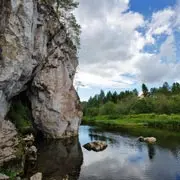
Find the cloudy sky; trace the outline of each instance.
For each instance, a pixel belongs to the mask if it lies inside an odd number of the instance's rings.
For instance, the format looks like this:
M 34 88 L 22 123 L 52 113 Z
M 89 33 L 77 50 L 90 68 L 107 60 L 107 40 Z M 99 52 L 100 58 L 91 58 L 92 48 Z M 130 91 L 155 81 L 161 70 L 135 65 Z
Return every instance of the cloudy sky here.
M 78 90 L 81 100 L 86 100 L 90 97 L 98 93 L 102 89 L 106 91 L 110 90 L 119 92 L 123 90 L 136 88 L 140 91 L 141 83 L 147 83 L 148 87 L 159 86 L 165 81 L 169 82 L 170 84 L 175 81 L 180 81 L 180 0 L 79 0 L 79 7 L 75 12 L 76 18 L 82 29 L 81 40 L 81 48 L 79 51 L 79 66 L 77 71 L 75 84 L 78 85 Z

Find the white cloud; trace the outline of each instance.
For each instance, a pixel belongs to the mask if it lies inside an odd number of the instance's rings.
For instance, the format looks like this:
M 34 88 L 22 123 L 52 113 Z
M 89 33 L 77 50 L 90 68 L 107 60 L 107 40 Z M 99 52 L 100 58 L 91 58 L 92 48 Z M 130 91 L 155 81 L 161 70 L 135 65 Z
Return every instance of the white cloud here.
M 172 8 L 168 8 L 166 9 L 165 9 L 161 11 L 159 11 L 153 14 L 151 23 L 149 24 L 150 28 L 150 29 L 154 35 L 158 35 L 163 33 L 170 34 L 172 33 L 172 26 L 173 20 L 175 16 L 175 12 Z
M 139 72 L 137 73 L 138 75 L 139 80 L 140 80 L 143 82 L 147 82 L 151 83 L 161 81 L 175 80 L 178 77 L 180 77 L 178 72 L 177 69 L 180 65 L 179 63 L 176 63 L 176 54 L 175 39 L 173 34 L 169 36 L 168 36 L 165 42 L 161 45 L 160 50 L 161 51 L 157 54 L 155 54 L 141 53 L 141 56 L 139 56 L 138 60 L 136 63 L 136 68 L 137 68 Z
M 161 60 L 163 58 L 165 62 L 166 60 L 167 64 L 169 62 L 174 63 L 172 62 L 176 62 L 176 52 L 175 39 L 173 33 L 170 37 L 169 35 L 166 40 L 162 45 L 160 49 L 160 56 Z
M 152 36 L 158 35 L 165 34 L 169 35 L 172 34 L 172 25 L 175 18 L 176 13 L 175 13 L 174 9 L 170 8 L 169 8 L 153 13 L 151 20 L 147 24 L 148 32 L 147 30 L 146 37 L 147 43 L 152 43 L 153 45 L 156 41 L 154 37 Z
M 120 88 L 127 87 L 127 85 L 131 85 L 133 83 L 130 79 L 126 78 L 122 78 L 121 76 L 118 76 L 104 77 L 94 73 L 83 72 L 79 72 L 77 75 L 76 79 L 77 81 L 81 81 L 84 86 L 87 87 L 89 86 L 87 85 L 91 85 L 91 87 L 109 88 L 114 88 L 118 89 Z
M 79 72 L 77 73 L 76 80 L 89 87 L 110 88 L 123 88 L 128 87 L 137 82 L 156 82 L 168 78 L 173 78 L 177 77 L 178 70 L 176 68 L 180 66 L 176 63 L 176 50 L 174 33 L 180 25 L 179 4 L 174 8 L 170 7 L 153 13 L 151 18 L 147 21 L 142 14 L 135 12 L 129 11 L 129 0 L 87 0 L 80 0 L 80 7 L 76 10 L 75 14 L 82 28 L 81 43 L 81 49 L 79 54 L 80 68 Z M 147 52 L 149 51 L 144 52 L 144 47 L 148 45 L 152 45 L 155 51 Z M 158 37 L 161 37 L 162 35 L 167 36 L 166 40 L 163 42 L 158 42 Z M 128 74 L 126 73 L 135 75 L 132 77 L 120 76 L 123 74 Z M 142 31 L 137 31 L 140 27 Z
M 175 16 L 174 20 L 175 18 L 174 22 L 175 21 L 173 25 L 173 27 L 175 30 L 176 31 L 180 32 L 180 0 L 177 0 L 177 5 L 175 7 Z

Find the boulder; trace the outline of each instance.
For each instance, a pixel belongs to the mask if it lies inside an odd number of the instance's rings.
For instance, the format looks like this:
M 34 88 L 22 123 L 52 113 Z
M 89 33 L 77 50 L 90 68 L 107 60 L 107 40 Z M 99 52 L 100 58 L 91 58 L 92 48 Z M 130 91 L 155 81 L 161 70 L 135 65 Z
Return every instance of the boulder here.
M 42 180 L 42 173 L 39 172 L 35 174 L 29 179 L 32 180 Z
M 154 137 L 148 137 L 144 138 L 144 141 L 148 143 L 155 143 L 156 142 L 156 138 Z
M 33 135 L 31 134 L 29 135 L 28 135 L 24 138 L 23 139 L 27 146 L 29 146 L 33 145 L 34 140 L 35 140 Z
M 0 166 L 4 166 L 2 165 L 7 162 L 15 159 L 16 157 L 17 151 L 19 143 L 17 135 L 17 132 L 15 126 L 9 121 L 2 120 L 0 119 L 1 124 L 0 133 Z
M 89 151 L 91 151 L 92 150 L 97 152 L 105 150 L 107 147 L 107 143 L 103 141 L 96 141 L 88 143 L 82 146 Z
M 137 139 L 141 142 L 144 142 L 144 138 L 145 137 L 141 136 Z
M 145 137 L 145 138 L 141 136 L 137 139 L 141 142 L 154 143 L 156 142 L 156 138 L 154 137 Z
M 34 142 L 34 137 L 31 133 L 30 135 L 28 135 L 24 138 L 22 139 L 26 142 L 30 141 Z
M 9 180 L 10 178 L 9 177 L 5 175 L 0 173 L 0 180 Z
M 34 146 L 29 146 L 31 147 L 27 147 L 25 148 L 26 160 L 29 161 L 36 161 L 37 159 L 37 148 Z

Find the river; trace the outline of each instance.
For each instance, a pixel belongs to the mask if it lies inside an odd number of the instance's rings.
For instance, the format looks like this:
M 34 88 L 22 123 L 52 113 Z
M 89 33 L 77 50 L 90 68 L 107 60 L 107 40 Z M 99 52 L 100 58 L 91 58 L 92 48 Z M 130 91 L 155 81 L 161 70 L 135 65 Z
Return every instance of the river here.
M 117 130 L 112 132 L 104 129 L 91 126 L 81 126 L 79 132 L 79 139 L 75 138 L 70 140 L 59 141 L 43 142 L 39 145 L 39 153 L 38 160 L 35 170 L 43 173 L 43 179 L 52 180 L 72 180 L 78 179 L 81 180 L 180 180 L 180 138 L 165 138 L 167 133 L 165 131 L 164 134 L 158 137 L 156 134 L 157 142 L 155 145 L 150 145 L 137 141 L 137 137 L 126 131 Z M 103 151 L 99 152 L 89 151 L 82 147 L 86 143 L 95 140 L 102 140 L 108 142 L 108 147 Z

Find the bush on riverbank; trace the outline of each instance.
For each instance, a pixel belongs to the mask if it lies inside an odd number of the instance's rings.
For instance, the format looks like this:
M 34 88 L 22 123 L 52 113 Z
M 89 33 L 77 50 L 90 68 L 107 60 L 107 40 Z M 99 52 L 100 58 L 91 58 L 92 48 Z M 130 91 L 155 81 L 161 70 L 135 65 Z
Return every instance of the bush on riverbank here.
M 174 83 L 170 87 L 167 82 L 165 82 L 162 87 L 156 88 L 152 88 L 151 87 L 150 92 L 144 83 L 142 86 L 142 92 L 141 96 L 138 96 L 138 91 L 135 89 L 131 91 L 125 90 L 127 91 L 123 91 L 118 94 L 117 92 L 112 93 L 109 91 L 106 95 L 102 89 L 100 93 L 100 94 L 95 95 L 94 97 L 90 97 L 90 99 L 86 102 L 82 102 L 83 110 L 85 116 L 89 116 L 91 117 L 101 115 L 114 115 L 118 116 L 122 115 L 139 114 L 147 114 L 151 113 L 160 114 L 180 114 L 180 84 L 178 83 Z
M 84 120 L 89 121 L 93 120 L 98 122 L 111 124 L 113 123 L 126 125 L 133 124 L 139 124 L 148 126 L 161 128 L 180 129 L 180 83 L 174 83 L 170 87 L 166 81 L 162 87 L 156 88 L 151 88 L 149 91 L 146 85 L 142 83 L 142 92 L 143 92 L 141 96 L 138 95 L 138 91 L 135 89 L 131 91 L 123 91 L 118 94 L 117 92 L 112 93 L 109 91 L 106 95 L 102 89 L 100 94 L 96 95 L 92 97 L 86 102 L 82 102 L 84 116 Z

